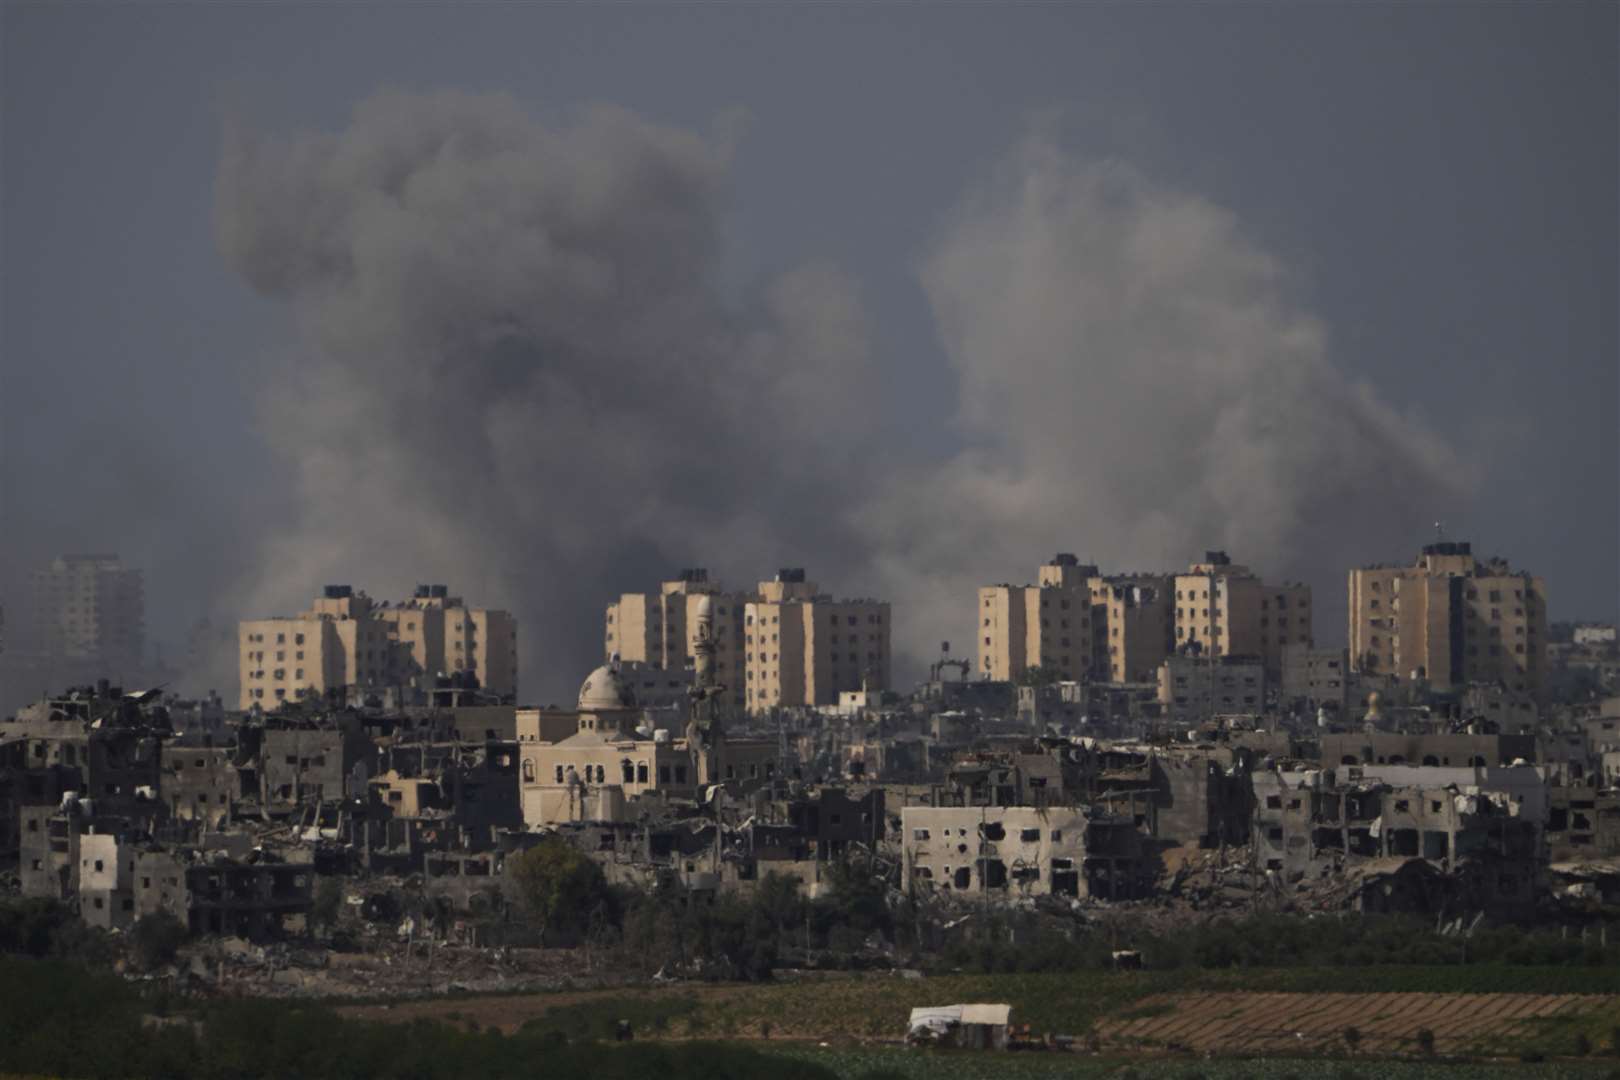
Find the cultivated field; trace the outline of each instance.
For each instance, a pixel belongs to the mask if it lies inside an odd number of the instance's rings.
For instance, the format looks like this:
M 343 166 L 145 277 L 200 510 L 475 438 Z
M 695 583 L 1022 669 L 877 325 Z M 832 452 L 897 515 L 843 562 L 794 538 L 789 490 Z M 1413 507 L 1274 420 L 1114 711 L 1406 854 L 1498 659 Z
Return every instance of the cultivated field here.
M 998 1000 L 1012 1004 L 1014 1024 L 1029 1024 L 1033 1032 L 1098 1037 L 1104 1055 L 1172 1054 L 1275 1055 L 1427 1056 L 1418 1032 L 1433 1032 L 1433 1053 L 1513 1057 L 1530 1049 L 1554 1058 L 1578 1054 L 1581 1039 L 1593 1055 L 1609 1055 L 1620 1023 L 1620 980 L 1611 968 L 1388 967 L 1201 971 L 951 974 L 917 978 L 872 974 L 757 984 L 698 984 L 497 996 L 467 996 L 339 1007 L 346 1016 L 381 1021 L 439 1020 L 471 1028 L 551 1030 L 571 1039 L 609 1036 L 616 1018 L 630 1019 L 638 1038 L 728 1038 L 824 1041 L 843 1046 L 899 1041 L 912 1006 Z M 1359 1044 L 1351 1049 L 1343 1038 L 1347 1026 L 1359 1030 Z
M 1183 1049 L 1199 1053 L 1264 1055 L 1346 1051 L 1345 1031 L 1352 1027 L 1358 1035 L 1355 1051 L 1367 1055 L 1409 1054 L 1421 1051 L 1419 1033 L 1426 1030 L 1433 1034 L 1433 1050 L 1440 1054 L 1483 1053 L 1535 1039 L 1548 1029 L 1547 1021 L 1613 1010 L 1614 998 L 1596 995 L 1432 993 L 1339 994 L 1214 992 L 1150 996 L 1129 1008 L 1104 1018 L 1095 1028 L 1104 1050 Z

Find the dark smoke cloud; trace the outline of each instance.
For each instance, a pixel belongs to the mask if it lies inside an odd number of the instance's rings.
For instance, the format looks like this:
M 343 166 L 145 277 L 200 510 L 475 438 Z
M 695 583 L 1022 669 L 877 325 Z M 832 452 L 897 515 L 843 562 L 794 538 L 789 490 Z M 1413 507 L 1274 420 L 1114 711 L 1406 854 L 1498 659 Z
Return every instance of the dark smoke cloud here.
M 622 590 L 651 586 L 672 567 L 708 560 L 744 575 L 850 546 L 832 509 L 861 491 L 860 461 L 874 426 L 865 317 L 852 284 L 833 268 L 809 265 L 766 284 L 752 300 L 729 303 L 718 284 L 719 229 L 728 160 L 724 144 L 649 123 L 616 108 L 589 108 L 554 126 L 535 122 L 504 97 L 384 92 L 361 104 L 343 133 L 274 139 L 230 131 L 218 182 L 217 231 L 226 261 L 256 288 L 291 305 L 302 329 L 303 349 L 266 376 L 262 420 L 271 444 L 296 462 L 301 515 L 268 528 L 263 577 L 252 610 L 284 611 L 324 580 L 353 580 L 385 595 L 420 580 L 446 581 L 473 602 L 512 607 L 522 621 L 524 685 L 548 698 L 564 692 L 598 659 L 601 605 Z
M 1031 138 L 953 215 L 920 271 L 960 388 L 961 454 L 932 468 L 899 467 L 882 443 L 866 317 L 853 283 L 832 266 L 804 266 L 735 301 L 719 285 L 728 146 L 603 107 L 542 124 L 504 97 L 383 93 L 361 104 L 344 132 L 276 139 L 232 129 L 219 173 L 217 230 L 227 262 L 258 290 L 291 306 L 303 347 L 265 373 L 261 424 L 296 466 L 298 515 L 266 524 L 262 579 L 248 610 L 288 611 L 324 580 L 351 580 L 385 594 L 420 580 L 448 581 L 473 602 L 511 606 L 523 621 L 525 696 L 556 698 L 598 658 L 602 603 L 690 562 L 717 566 L 737 585 L 776 566 L 802 564 L 839 592 L 869 585 L 896 602 L 898 654 L 922 659 L 943 635 L 967 643 L 974 585 L 1028 574 L 1052 550 L 1076 550 L 1115 569 L 1176 567 L 1207 546 L 1223 546 L 1273 577 L 1327 567 L 1312 579 L 1342 592 L 1343 570 L 1467 488 L 1465 472 L 1438 437 L 1332 366 L 1323 328 L 1289 299 L 1287 273 L 1218 206 L 1160 186 L 1121 163 L 1085 163 L 1044 138 Z

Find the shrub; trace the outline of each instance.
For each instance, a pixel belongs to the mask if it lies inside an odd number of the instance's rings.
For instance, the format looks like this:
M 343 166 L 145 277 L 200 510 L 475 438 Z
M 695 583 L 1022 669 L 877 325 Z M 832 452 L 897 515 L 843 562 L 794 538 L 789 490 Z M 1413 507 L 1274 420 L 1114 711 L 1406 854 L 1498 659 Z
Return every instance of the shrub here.
M 165 912 L 161 912 L 141 918 L 135 923 L 129 935 L 133 961 L 143 970 L 150 971 L 173 961 L 180 947 L 188 936 L 187 928 L 175 917 Z

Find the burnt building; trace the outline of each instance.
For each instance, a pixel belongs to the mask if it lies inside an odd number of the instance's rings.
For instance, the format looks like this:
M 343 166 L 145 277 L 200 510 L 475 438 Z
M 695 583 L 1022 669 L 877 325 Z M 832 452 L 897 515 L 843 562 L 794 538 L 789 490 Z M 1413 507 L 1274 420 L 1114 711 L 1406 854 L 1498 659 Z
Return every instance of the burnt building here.
M 310 863 L 235 860 L 221 854 L 205 859 L 193 852 L 143 851 L 134 859 L 133 888 L 137 914 L 142 918 L 162 911 L 174 916 L 194 934 L 226 934 L 255 940 L 278 936 L 286 930 L 289 919 L 306 917 L 312 905 L 314 870 Z

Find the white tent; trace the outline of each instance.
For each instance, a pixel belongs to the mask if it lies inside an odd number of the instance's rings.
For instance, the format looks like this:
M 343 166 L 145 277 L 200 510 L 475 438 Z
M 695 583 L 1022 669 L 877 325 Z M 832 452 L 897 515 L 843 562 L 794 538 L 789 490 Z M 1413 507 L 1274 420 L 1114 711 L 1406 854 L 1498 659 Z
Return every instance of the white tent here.
M 1006 1048 L 1010 1015 L 1010 1004 L 970 1004 L 913 1008 L 908 1025 L 908 1042 L 945 1042 L 969 1048 Z

